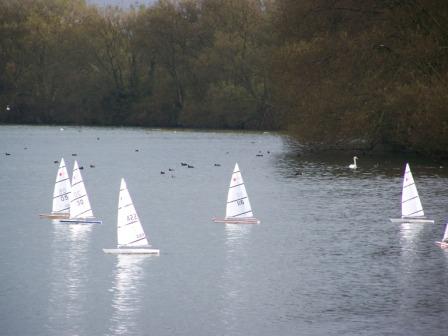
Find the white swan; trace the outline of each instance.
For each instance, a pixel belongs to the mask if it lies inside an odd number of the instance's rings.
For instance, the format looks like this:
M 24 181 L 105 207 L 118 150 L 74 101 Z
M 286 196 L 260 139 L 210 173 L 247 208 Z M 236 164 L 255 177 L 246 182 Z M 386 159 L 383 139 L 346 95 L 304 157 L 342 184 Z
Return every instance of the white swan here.
M 354 163 L 349 165 L 349 168 L 352 169 L 357 169 L 357 164 L 356 160 L 359 158 L 356 156 L 354 156 L 353 159 Z

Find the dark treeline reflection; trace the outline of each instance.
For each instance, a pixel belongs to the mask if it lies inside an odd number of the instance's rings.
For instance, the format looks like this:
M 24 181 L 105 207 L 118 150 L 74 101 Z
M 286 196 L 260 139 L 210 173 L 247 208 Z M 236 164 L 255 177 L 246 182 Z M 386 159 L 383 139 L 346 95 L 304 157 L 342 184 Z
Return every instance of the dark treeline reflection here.
M 367 148 L 382 144 L 429 153 L 447 153 L 448 144 L 448 2 L 444 0 L 174 0 L 161 0 L 148 7 L 138 7 L 127 10 L 94 7 L 83 0 L 0 0 L 0 123 L 52 123 L 253 129 L 283 129 L 303 141 L 345 145 L 350 143 Z

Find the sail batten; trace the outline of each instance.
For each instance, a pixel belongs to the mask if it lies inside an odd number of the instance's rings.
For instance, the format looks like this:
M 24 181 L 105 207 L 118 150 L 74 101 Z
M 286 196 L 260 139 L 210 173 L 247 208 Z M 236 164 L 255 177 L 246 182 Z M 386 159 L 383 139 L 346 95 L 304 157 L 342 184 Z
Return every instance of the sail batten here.
M 69 195 L 71 192 L 70 191 L 68 192 L 62 193 L 56 196 L 53 196 L 53 199 L 63 196 Z
M 84 218 L 88 218 L 93 217 L 93 213 L 87 193 L 79 167 L 77 161 L 75 160 L 74 164 L 72 180 L 72 195 L 70 205 L 70 219 Z
M 134 247 L 149 246 L 148 240 L 144 231 L 128 190 L 124 178 L 121 181 L 118 206 L 117 227 L 117 243 L 119 247 Z
M 53 213 L 61 213 L 70 208 L 70 203 L 71 185 L 69 176 L 66 167 L 65 162 L 62 157 L 60 163 L 57 173 L 56 178 L 53 195 L 52 210 Z
M 423 217 L 424 213 L 423 209 L 417 189 L 411 172 L 409 164 L 406 164 L 405 172 L 403 177 L 402 198 L 402 217 Z
M 237 201 L 246 199 L 249 197 L 244 197 L 230 201 L 226 202 L 228 203 L 237 202 Z
M 238 163 L 236 163 L 230 180 L 228 191 L 226 209 L 224 218 L 215 217 L 211 220 L 216 223 L 233 224 L 259 224 L 260 220 L 254 217 L 254 216 L 249 199 Z
M 245 212 L 231 216 L 234 217 L 238 217 L 245 214 L 251 213 L 252 215 L 252 211 L 250 210 Z
M 228 194 L 227 200 L 226 213 L 226 217 L 253 217 L 253 214 L 251 206 L 244 183 L 238 164 L 236 162 L 234 170 L 231 177 Z

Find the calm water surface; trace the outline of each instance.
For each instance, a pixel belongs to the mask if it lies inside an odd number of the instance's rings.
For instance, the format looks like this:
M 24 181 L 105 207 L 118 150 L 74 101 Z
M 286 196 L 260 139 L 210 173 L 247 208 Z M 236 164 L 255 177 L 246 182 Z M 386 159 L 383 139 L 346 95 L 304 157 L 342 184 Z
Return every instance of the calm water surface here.
M 437 221 L 432 225 L 391 224 L 389 218 L 399 216 L 401 178 L 406 157 L 382 158 L 360 157 L 358 172 L 347 169 L 353 153 L 342 153 L 337 156 L 297 156 L 286 140 L 276 134 L 179 131 L 114 128 L 78 128 L 2 126 L 0 130 L 0 212 L 2 219 L 0 234 L 0 335 L 374 335 L 445 335 L 448 312 L 448 254 L 433 243 L 442 236 L 448 208 L 448 169 L 431 162 L 409 160 L 426 213 Z M 63 155 L 71 171 L 75 158 L 79 162 L 95 215 L 104 223 L 94 226 L 62 225 L 38 218 L 38 214 L 49 211 L 58 161 Z M 144 227 L 155 248 L 160 248 L 161 256 L 106 256 L 101 248 L 115 248 L 118 192 L 121 177 L 125 178 Z M 214 224 L 210 218 L 223 215 L 230 176 L 235 162 L 239 163 L 256 216 L 263 222 L 259 225 L 248 226 Z M 181 166 L 180 162 L 187 162 L 195 167 L 190 169 Z

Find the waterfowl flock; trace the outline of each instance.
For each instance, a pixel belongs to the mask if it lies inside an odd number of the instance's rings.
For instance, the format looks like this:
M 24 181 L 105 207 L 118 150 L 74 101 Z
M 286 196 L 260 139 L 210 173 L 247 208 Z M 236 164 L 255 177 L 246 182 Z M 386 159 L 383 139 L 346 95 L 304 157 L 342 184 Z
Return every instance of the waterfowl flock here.
M 391 219 L 392 221 L 407 222 L 407 221 L 414 222 L 428 222 L 432 223 L 435 221 L 426 219 L 423 214 L 423 210 L 414 211 L 419 214 L 417 217 L 411 215 L 409 216 L 403 214 L 400 219 Z M 174 179 L 176 170 L 171 167 L 166 168 L 168 169 L 160 169 L 160 175 L 168 175 Z M 358 163 L 359 158 L 357 156 L 353 156 L 353 162 L 346 166 L 350 170 L 354 171 L 359 168 Z M 441 242 L 436 243 L 443 248 L 448 248 L 448 231 L 443 238 Z M 189 169 L 193 169 L 196 167 L 191 162 L 181 161 L 179 166 Z M 409 198 L 405 200 L 403 195 L 403 203 L 409 203 L 415 199 L 419 200 L 418 195 L 412 195 L 407 197 Z M 258 150 L 255 154 L 256 157 L 262 157 L 266 154 L 272 153 L 269 150 L 265 151 Z M 302 176 L 302 171 L 298 169 L 294 172 L 294 176 Z M 404 180 L 407 180 L 406 174 L 410 174 L 409 168 L 407 165 Z M 221 167 L 221 163 L 214 162 L 212 167 Z M 94 163 L 91 163 L 87 166 L 92 169 L 97 167 Z M 12 156 L 13 153 L 8 151 L 9 152 L 4 152 L 4 156 Z M 71 157 L 77 157 L 79 153 L 71 153 Z M 61 160 L 53 160 L 53 164 L 59 164 Z M 84 170 L 84 166 L 80 165 L 78 169 L 80 170 Z M 140 152 L 140 148 L 135 148 L 134 151 L 136 152 Z M 23 147 L 24 151 L 28 149 L 28 147 Z M 412 178 L 411 185 L 415 185 Z M 98 137 L 95 139 L 100 140 L 100 138 Z M 227 150 L 226 154 L 230 154 Z M 378 163 L 374 166 L 377 167 Z M 421 209 L 421 203 L 419 206 Z M 446 229 L 448 230 L 448 224 Z

